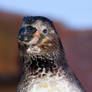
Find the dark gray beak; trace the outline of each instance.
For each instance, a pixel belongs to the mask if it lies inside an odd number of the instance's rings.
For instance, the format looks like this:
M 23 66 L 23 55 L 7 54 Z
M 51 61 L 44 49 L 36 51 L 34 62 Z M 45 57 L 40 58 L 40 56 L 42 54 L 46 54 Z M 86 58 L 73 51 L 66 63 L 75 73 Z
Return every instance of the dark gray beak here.
M 37 31 L 37 29 L 31 26 L 27 26 L 25 27 L 21 27 L 18 35 L 18 40 L 26 42 L 28 42 L 33 38 L 33 34 Z

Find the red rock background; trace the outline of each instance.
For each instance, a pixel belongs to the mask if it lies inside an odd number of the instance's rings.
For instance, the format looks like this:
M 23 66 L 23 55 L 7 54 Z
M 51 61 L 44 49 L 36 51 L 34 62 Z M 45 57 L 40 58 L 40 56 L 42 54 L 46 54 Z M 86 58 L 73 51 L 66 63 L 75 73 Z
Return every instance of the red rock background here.
M 23 16 L 15 14 L 11 14 L 3 12 L 0 12 L 0 92 L 16 92 L 16 89 L 17 81 L 20 69 L 18 56 L 17 39 L 18 32 L 20 27 Z M 64 24 L 57 21 L 54 21 L 54 23 L 58 32 L 59 35 L 62 40 L 63 45 L 65 50 L 67 61 L 68 59 L 68 63 L 79 79 L 82 83 L 87 92 L 91 92 L 92 88 L 92 69 L 92 31 L 91 29 L 82 31 L 83 30 L 71 29 L 65 26 Z

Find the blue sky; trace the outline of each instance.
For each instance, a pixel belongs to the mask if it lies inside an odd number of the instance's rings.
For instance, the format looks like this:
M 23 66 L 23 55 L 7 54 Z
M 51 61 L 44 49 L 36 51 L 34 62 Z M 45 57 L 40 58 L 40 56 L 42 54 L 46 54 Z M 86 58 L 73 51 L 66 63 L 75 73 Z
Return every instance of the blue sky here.
M 28 15 L 35 15 L 33 16 L 37 15 L 50 17 L 58 20 L 62 22 L 62 21 L 68 26 L 74 28 L 92 28 L 92 0 L 0 0 L 0 10 L 2 10 L 16 13 Z

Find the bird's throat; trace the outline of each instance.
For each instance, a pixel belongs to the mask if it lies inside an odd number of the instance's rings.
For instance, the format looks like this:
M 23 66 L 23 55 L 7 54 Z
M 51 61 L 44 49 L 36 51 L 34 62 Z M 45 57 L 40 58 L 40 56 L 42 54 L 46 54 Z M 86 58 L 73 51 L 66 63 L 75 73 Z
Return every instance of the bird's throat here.
M 33 75 L 39 77 L 46 76 L 49 72 L 51 75 L 51 76 L 56 74 L 58 72 L 58 68 L 56 64 L 55 65 L 54 60 L 47 59 L 42 57 L 29 57 L 31 58 L 26 58 L 22 59 L 25 61 L 23 61 L 24 65 L 23 63 L 24 73 L 25 73 Z

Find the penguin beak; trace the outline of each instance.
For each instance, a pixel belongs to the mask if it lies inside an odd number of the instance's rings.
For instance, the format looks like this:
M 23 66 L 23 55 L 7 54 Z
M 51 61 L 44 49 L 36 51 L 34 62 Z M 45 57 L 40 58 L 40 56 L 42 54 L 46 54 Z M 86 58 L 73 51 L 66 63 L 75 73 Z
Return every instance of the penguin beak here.
M 40 37 L 40 33 L 37 32 L 33 34 L 33 39 L 27 43 L 27 45 L 31 45 L 31 46 L 36 44 L 38 41 Z
M 37 43 L 40 37 L 40 33 L 38 32 L 36 28 L 34 28 L 31 26 L 26 26 L 28 27 L 23 27 L 20 29 L 19 36 L 17 37 L 19 37 L 18 41 L 20 44 L 31 45 L 31 46 Z

